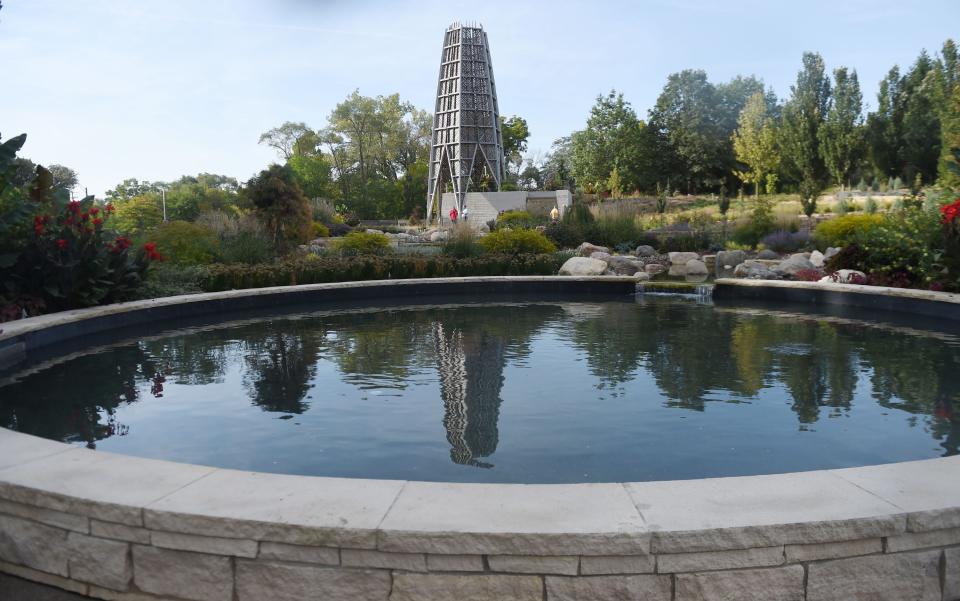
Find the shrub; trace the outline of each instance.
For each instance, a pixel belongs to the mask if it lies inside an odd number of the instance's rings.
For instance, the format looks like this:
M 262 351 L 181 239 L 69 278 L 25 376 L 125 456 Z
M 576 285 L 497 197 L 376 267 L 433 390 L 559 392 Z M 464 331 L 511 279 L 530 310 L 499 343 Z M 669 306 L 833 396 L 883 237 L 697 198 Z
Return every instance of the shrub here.
M 767 235 L 761 241 L 765 248 L 780 253 L 790 253 L 795 252 L 806 246 L 810 241 L 810 235 L 806 232 L 791 232 L 782 230 Z
M 874 214 L 878 211 L 878 206 L 876 200 L 872 196 L 868 196 L 864 204 L 864 211 L 869 214 Z
M 313 221 L 311 225 L 312 230 L 312 234 L 314 238 L 325 238 L 330 236 L 330 231 L 328 227 L 322 223 L 317 221 Z
M 941 221 L 938 212 L 916 209 L 907 209 L 883 216 L 872 226 L 856 230 L 850 243 L 838 254 L 831 258 L 827 265 L 829 271 L 843 268 L 859 270 L 869 274 L 872 282 L 886 281 L 899 285 L 908 285 L 926 287 L 944 277 L 944 241 Z M 946 282 L 952 287 L 956 286 L 960 281 Z
M 585 240 L 595 244 L 610 247 L 614 247 L 621 244 L 630 244 L 635 247 L 642 234 L 633 217 L 623 216 L 621 217 L 604 217 L 581 226 L 581 231 Z
M 176 265 L 160 263 L 153 266 L 148 272 L 146 278 L 133 296 L 136 299 L 145 299 L 190 294 L 204 292 L 199 283 L 207 274 L 207 267 L 198 265 L 192 266 Z
M 511 255 L 552 253 L 556 251 L 556 247 L 541 231 L 520 229 L 518 230 L 499 230 L 488 234 L 479 241 L 487 253 Z
M 822 247 L 840 247 L 845 246 L 853 241 L 858 232 L 876 227 L 884 221 L 883 217 L 875 214 L 860 214 L 858 215 L 845 215 L 822 222 L 815 229 L 814 237 L 818 245 Z
M 403 255 L 338 257 L 316 257 L 289 259 L 277 263 L 254 265 L 212 265 L 200 278 L 200 288 L 210 291 L 289 285 L 363 280 L 443 277 L 522 275 L 552 275 L 558 271 L 566 257 L 560 253 L 529 255 L 485 255 L 473 258 L 457 259 L 451 257 Z
M 594 222 L 595 218 L 590 210 L 589 206 L 582 202 L 574 202 L 570 208 L 565 212 L 562 218 L 563 222 L 575 225 L 586 225 Z
M 335 223 L 343 220 L 336 211 L 335 207 L 331 201 L 321 198 L 315 198 L 310 201 L 311 214 L 313 222 L 328 223 Z
M 273 257 L 273 246 L 262 233 L 254 231 L 240 231 L 222 241 L 220 247 L 220 259 L 226 263 L 238 263 L 251 264 L 265 262 Z
M 386 235 L 377 233 L 354 231 L 333 242 L 332 248 L 344 255 L 374 255 L 387 253 L 391 250 L 390 245 L 390 240 Z
M 585 241 L 584 237 L 579 226 L 562 220 L 550 223 L 545 227 L 544 234 L 559 248 L 575 248 Z
M 497 228 L 514 228 L 527 229 L 537 226 L 537 221 L 529 212 L 521 210 L 510 210 L 502 213 L 497 216 L 496 222 Z
M 442 245 L 441 254 L 445 256 L 457 258 L 464 258 L 475 257 L 483 254 L 484 249 L 477 240 L 477 236 L 472 227 L 464 223 L 460 223 L 452 230 L 450 238 Z
M 201 265 L 213 262 L 219 251 L 219 239 L 211 229 L 202 225 L 185 221 L 172 221 L 161 224 L 152 230 L 149 235 L 164 250 L 165 258 L 175 265 Z

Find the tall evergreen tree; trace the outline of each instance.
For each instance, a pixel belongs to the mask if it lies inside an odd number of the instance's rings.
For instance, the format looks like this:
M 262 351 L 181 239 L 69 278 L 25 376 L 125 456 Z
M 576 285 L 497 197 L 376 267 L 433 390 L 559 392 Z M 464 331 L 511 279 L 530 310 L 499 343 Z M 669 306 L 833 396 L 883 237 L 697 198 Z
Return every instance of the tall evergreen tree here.
M 849 185 L 849 180 L 863 155 L 864 147 L 862 105 L 862 98 L 856 70 L 849 72 L 844 66 L 834 70 L 834 87 L 825 119 L 819 130 L 820 147 L 827 168 L 834 180 L 842 186 Z
M 816 200 L 826 183 L 827 171 L 820 148 L 819 131 L 826 114 L 831 92 L 830 82 L 825 72 L 824 60 L 817 53 L 803 53 L 803 67 L 798 74 L 797 81 L 791 88 L 791 97 L 783 109 L 781 144 L 784 158 L 790 165 L 799 182 L 800 199 L 805 215 L 812 215 L 816 209 Z

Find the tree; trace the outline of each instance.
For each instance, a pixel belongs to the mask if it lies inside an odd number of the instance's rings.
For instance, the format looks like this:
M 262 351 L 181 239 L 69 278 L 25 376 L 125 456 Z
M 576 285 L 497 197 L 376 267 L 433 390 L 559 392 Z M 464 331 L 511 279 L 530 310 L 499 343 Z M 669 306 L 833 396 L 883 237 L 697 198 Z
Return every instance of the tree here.
M 834 86 L 824 121 L 818 132 L 821 151 L 827 168 L 836 182 L 842 186 L 847 185 L 854 169 L 863 157 L 864 145 L 862 107 L 862 97 L 856 71 L 848 72 L 844 66 L 834 70 Z
M 13 160 L 13 173 L 10 179 L 10 183 L 14 186 L 20 188 L 32 182 L 35 178 L 37 165 L 29 159 L 25 158 L 17 158 Z
M 511 186 L 517 185 L 520 174 L 519 172 L 522 165 L 522 154 L 527 150 L 527 141 L 529 137 L 529 130 L 526 120 L 518 116 L 513 116 L 507 119 L 501 116 L 500 121 L 501 134 L 505 161 L 504 170 L 507 174 Z
M 274 247 L 279 254 L 287 253 L 293 246 L 304 243 L 310 236 L 311 213 L 309 203 L 296 182 L 296 177 L 291 167 L 274 164 L 249 180 L 245 192 L 255 208 L 256 213 L 270 233 Z
M 281 126 L 273 128 L 262 134 L 259 139 L 259 144 L 265 144 L 277 150 L 286 161 L 296 154 L 305 155 L 314 153 L 320 141 L 318 135 L 303 122 L 294 122 L 286 121 Z
M 628 102 L 624 100 L 622 93 L 612 91 L 606 96 L 598 96 L 584 130 L 576 132 L 571 136 L 569 152 L 572 173 L 581 186 L 588 185 L 605 186 L 614 167 L 629 162 L 630 148 L 635 143 L 640 130 L 643 126 Z M 623 172 L 620 176 L 629 185 L 633 174 Z
M 819 131 L 825 117 L 830 96 L 830 81 L 826 75 L 823 59 L 818 53 L 804 53 L 803 58 L 803 67 L 798 74 L 797 81 L 791 88 L 791 98 L 784 107 L 781 142 L 784 157 L 789 163 L 799 182 L 800 199 L 805 214 L 809 216 L 816 211 L 816 200 L 826 183 L 827 172 L 821 151 Z
M 685 181 L 687 191 L 692 193 L 704 188 L 715 189 L 734 167 L 734 154 L 731 137 L 737 126 L 739 116 L 747 102 L 756 92 L 763 92 L 763 83 L 752 77 L 738 77 L 725 84 L 712 85 L 703 70 L 686 70 L 670 75 L 655 105 L 649 113 L 649 124 L 657 136 L 653 151 L 666 159 L 656 167 L 659 177 L 670 177 L 675 181 Z M 770 94 L 762 96 L 769 102 L 771 112 L 775 106 L 775 97 Z
M 295 174 L 297 183 L 308 198 L 334 198 L 337 190 L 332 179 L 332 167 L 329 161 L 321 153 L 311 155 L 293 155 L 287 162 Z
M 78 175 L 74 170 L 62 165 L 56 164 L 52 164 L 47 167 L 53 178 L 52 186 L 56 190 L 64 190 L 70 193 L 78 184 Z
M 150 193 L 127 199 L 117 204 L 115 217 L 111 225 L 118 231 L 127 234 L 139 234 L 150 230 L 162 223 L 163 219 L 160 195 L 153 193 Z
M 901 79 L 898 66 L 893 66 L 880 84 L 877 98 L 878 102 L 877 110 L 867 116 L 867 141 L 870 161 L 878 171 L 890 177 L 902 175 L 898 151 L 900 144 L 902 112 L 900 108 L 901 102 Z
M 940 156 L 940 138 L 941 128 L 937 103 L 937 65 L 924 51 L 904 77 L 902 84 L 903 92 L 902 136 L 898 155 L 902 162 L 902 174 L 907 181 L 914 181 L 917 173 L 921 174 L 922 181 L 931 181 L 935 177 Z
M 945 115 L 942 125 L 942 143 L 946 151 L 941 159 L 939 167 L 939 181 L 941 185 L 955 190 L 960 189 L 960 85 L 954 87 L 952 95 L 950 108 Z
M 753 183 L 758 197 L 764 181 L 775 172 L 780 162 L 779 150 L 777 146 L 777 134 L 775 122 L 770 115 L 764 93 L 758 90 L 749 99 L 740 114 L 738 121 L 739 126 L 733 135 L 732 140 L 736 158 L 739 162 L 745 165 L 746 169 L 738 170 L 734 173 L 746 183 Z

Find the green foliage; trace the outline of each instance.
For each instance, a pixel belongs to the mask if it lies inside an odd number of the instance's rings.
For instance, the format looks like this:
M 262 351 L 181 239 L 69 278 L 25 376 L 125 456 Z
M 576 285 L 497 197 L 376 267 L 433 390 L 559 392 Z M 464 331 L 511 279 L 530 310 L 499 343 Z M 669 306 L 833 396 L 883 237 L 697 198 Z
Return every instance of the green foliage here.
M 314 238 L 325 238 L 330 236 L 330 231 L 328 227 L 323 223 L 314 220 L 311 224 L 311 233 Z
M 375 255 L 387 253 L 391 251 L 390 240 L 386 235 L 378 233 L 354 231 L 334 241 L 332 245 L 333 249 L 345 255 Z
M 289 259 L 278 263 L 254 265 L 212 265 L 201 279 L 200 286 L 206 291 L 210 291 L 330 282 L 440 277 L 527 275 L 551 275 L 557 273 L 565 257 L 558 254 L 520 255 L 499 255 L 487 254 L 478 257 L 460 259 L 442 256 L 389 255 L 385 256 L 327 257 L 312 256 L 301 259 Z
M 309 202 L 297 184 L 291 167 L 274 164 L 249 180 L 245 192 L 253 205 L 257 215 L 264 225 L 269 235 L 274 248 L 278 254 L 283 254 L 299 244 L 306 242 L 310 235 L 311 213 Z
M 882 216 L 874 214 L 858 214 L 854 215 L 846 215 L 821 222 L 814 231 L 814 238 L 820 248 L 833 247 L 843 247 L 855 241 L 861 232 L 878 227 L 885 220 Z
M 820 55 L 806 52 L 803 57 L 803 68 L 798 74 L 796 83 L 791 88 L 792 97 L 784 107 L 781 141 L 785 160 L 799 182 L 800 198 L 804 213 L 809 216 L 815 212 L 817 199 L 825 184 L 828 174 L 820 146 L 820 129 L 827 110 L 831 93 L 830 80 L 826 77 L 824 62 Z
M 219 239 L 213 230 L 203 225 L 184 221 L 171 221 L 162 224 L 150 231 L 149 238 L 156 242 L 163 250 L 166 258 L 170 263 L 177 265 L 204 265 L 213 262 L 219 251 Z
M 496 219 L 497 228 L 513 228 L 528 229 L 536 226 L 543 219 L 536 219 L 528 212 L 524 210 L 510 210 L 499 214 Z
M 727 193 L 726 185 L 722 183 L 718 200 L 718 210 L 722 217 L 725 219 L 730 207 L 730 199 Z
M 493 254 L 502 254 L 511 255 L 552 253 L 556 251 L 556 246 L 540 231 L 526 229 L 505 229 L 492 232 L 481 238 L 480 243 L 486 252 Z
M 757 197 L 749 220 L 735 229 L 732 237 L 735 242 L 752 248 L 757 246 L 762 239 L 777 228 L 774 220 L 772 206 L 768 198 L 764 197 Z
M 594 222 L 595 218 L 588 205 L 582 202 L 574 202 L 570 208 L 563 214 L 562 221 L 565 223 L 577 226 L 587 225 Z
M 158 226 L 162 221 L 162 211 L 159 195 L 148 194 L 117 202 L 115 219 L 112 224 L 117 231 L 133 236 L 141 234 Z
M 629 103 L 625 101 L 622 94 L 612 91 L 606 96 L 598 96 L 584 129 L 572 134 L 569 149 L 572 173 L 581 187 L 589 187 L 601 191 L 605 189 L 614 167 L 619 167 L 618 178 L 628 189 L 638 187 L 635 176 L 629 167 L 632 148 L 641 143 L 640 137 L 643 126 Z
M 849 251 L 835 257 L 827 266 L 831 269 L 849 268 L 861 270 L 872 276 L 880 283 L 926 287 L 944 277 L 944 237 L 939 212 L 913 208 L 887 214 L 883 216 L 868 216 L 876 218 L 872 226 L 860 228 L 853 233 Z M 952 286 L 960 285 L 960 279 L 953 276 L 955 281 L 947 282 Z
M 565 220 L 558 221 L 549 223 L 545 228 L 544 235 L 554 243 L 559 248 L 574 248 L 580 245 L 585 239 L 580 226 Z
M 200 283 L 207 273 L 207 267 L 199 265 L 188 266 L 163 263 L 155 263 L 148 271 L 145 279 L 133 295 L 132 299 L 147 299 L 198 293 L 203 292 Z
M 876 201 L 872 196 L 868 196 L 864 204 L 864 211 L 869 214 L 875 214 L 878 210 L 878 205 Z
M 749 99 L 738 117 L 738 129 L 734 132 L 732 141 L 737 160 L 747 166 L 746 170 L 736 171 L 736 175 L 745 182 L 755 184 L 756 192 L 759 195 L 762 184 L 770 174 L 774 173 L 779 166 L 780 158 L 777 143 L 777 130 L 765 94 L 758 90 Z
M 827 169 L 837 183 L 846 184 L 854 169 L 860 161 L 865 151 L 862 111 L 862 97 L 856 70 L 849 72 L 844 66 L 834 70 L 834 84 L 825 118 L 818 131 L 820 149 Z
M 242 229 L 221 240 L 220 248 L 220 258 L 225 263 L 258 264 L 269 260 L 274 257 L 273 249 L 269 239 L 258 230 Z
M 588 241 L 592 243 L 613 248 L 622 244 L 628 244 L 635 247 L 643 236 L 633 217 L 622 216 L 624 217 L 604 217 L 582 227 L 583 241 Z

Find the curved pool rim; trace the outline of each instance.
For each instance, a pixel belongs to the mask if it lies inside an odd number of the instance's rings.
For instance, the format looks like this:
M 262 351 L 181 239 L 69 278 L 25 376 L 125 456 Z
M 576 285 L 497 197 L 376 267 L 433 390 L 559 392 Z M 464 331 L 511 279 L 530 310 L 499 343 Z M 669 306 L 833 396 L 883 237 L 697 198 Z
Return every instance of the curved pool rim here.
M 854 591 L 876 591 L 877 598 L 960 599 L 960 456 L 855 468 L 717 479 L 607 484 L 466 484 L 312 477 L 247 472 L 109 454 L 0 429 L 0 572 L 96 598 L 263 599 L 310 590 L 360 599 L 441 599 L 471 591 L 476 597 L 547 600 L 624 595 L 666 600 L 716 599 L 735 591 L 756 593 L 758 600 L 777 590 L 787 599 L 849 599 Z M 125 326 L 242 309 L 321 301 L 522 292 L 629 294 L 636 289 L 633 277 L 545 277 L 458 278 L 326 284 L 233 291 L 165 298 L 52 314 L 2 325 L 0 363 L 14 361 L 26 351 Z M 717 280 L 713 294 L 724 301 L 757 300 L 875 308 L 960 321 L 960 294 L 817 283 Z

